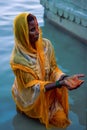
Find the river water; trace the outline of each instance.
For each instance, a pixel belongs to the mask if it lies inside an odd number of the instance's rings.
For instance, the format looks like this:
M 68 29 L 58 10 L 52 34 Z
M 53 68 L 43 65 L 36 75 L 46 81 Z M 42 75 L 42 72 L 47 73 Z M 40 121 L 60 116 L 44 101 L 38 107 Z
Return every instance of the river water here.
M 78 40 L 72 36 L 67 33 L 63 30 L 52 25 L 48 20 L 43 18 L 44 10 L 44 9 L 40 4 L 39 0 L 24 0 L 26 1 L 20 0 L 11 0 L 5 1 L 1 0 L 0 3 L 0 10 L 1 14 L 0 19 L 0 45 L 1 43 L 0 52 L 0 102 L 0 130 L 7 130 L 5 129 L 12 130 L 46 130 L 46 128 L 37 120 L 30 119 L 16 112 L 15 105 L 15 104 L 12 98 L 11 89 L 14 80 L 14 76 L 9 64 L 10 58 L 10 57 L 14 43 L 13 32 L 13 21 L 15 16 L 21 12 L 29 12 L 33 13 L 37 17 L 39 24 L 41 27 L 43 31 L 43 37 L 45 37 L 51 40 L 51 41 L 54 46 L 57 62 L 60 68 L 66 73 L 70 75 L 77 73 L 83 73 L 87 76 L 87 45 L 84 43 Z M 87 85 L 86 83 L 87 79 L 85 76 L 85 83 L 78 90 L 70 91 L 69 93 L 69 97 L 70 109 L 69 116 L 72 122 L 72 124 L 65 130 L 78 130 L 76 129 L 82 130 L 86 130 L 87 120 L 87 100 L 87 93 Z M 52 130 L 56 130 L 57 129 L 52 129 Z M 59 130 L 61 129 L 56 128 Z

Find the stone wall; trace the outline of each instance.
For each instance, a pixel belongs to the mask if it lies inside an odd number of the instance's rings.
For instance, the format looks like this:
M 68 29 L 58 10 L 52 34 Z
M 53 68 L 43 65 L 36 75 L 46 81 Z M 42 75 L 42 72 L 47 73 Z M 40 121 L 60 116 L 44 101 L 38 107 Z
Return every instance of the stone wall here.
M 87 0 L 63 0 L 63 1 L 71 3 L 84 10 L 84 9 L 87 10 Z M 58 0 L 55 1 L 57 2 Z
M 48 19 L 53 22 L 63 27 L 71 32 L 84 39 L 87 40 L 87 33 L 86 35 L 87 31 L 87 0 L 40 0 L 40 3 L 44 6 L 45 10 L 44 9 L 45 17 L 46 15 Z

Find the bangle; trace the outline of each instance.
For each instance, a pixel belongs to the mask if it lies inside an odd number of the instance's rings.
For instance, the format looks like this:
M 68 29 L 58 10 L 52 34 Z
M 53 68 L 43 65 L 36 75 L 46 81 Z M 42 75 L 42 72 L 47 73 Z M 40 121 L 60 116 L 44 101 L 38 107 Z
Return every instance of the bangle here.
M 56 86 L 57 88 L 61 88 L 63 86 L 61 86 L 59 81 L 56 81 Z

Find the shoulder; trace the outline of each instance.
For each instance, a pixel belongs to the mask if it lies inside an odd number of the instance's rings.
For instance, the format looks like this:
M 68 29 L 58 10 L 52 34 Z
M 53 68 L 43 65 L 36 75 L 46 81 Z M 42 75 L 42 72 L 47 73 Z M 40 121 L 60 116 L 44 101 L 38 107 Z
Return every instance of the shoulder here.
M 45 38 L 43 38 L 43 42 L 48 43 L 46 44 L 51 44 L 51 41 L 49 39 Z
M 50 40 L 49 40 L 45 38 L 43 38 L 43 42 L 44 50 L 47 55 L 49 55 L 49 57 L 53 54 L 54 50 L 54 48 Z
M 43 46 L 46 48 L 53 48 L 53 46 L 50 40 L 46 38 L 43 38 Z

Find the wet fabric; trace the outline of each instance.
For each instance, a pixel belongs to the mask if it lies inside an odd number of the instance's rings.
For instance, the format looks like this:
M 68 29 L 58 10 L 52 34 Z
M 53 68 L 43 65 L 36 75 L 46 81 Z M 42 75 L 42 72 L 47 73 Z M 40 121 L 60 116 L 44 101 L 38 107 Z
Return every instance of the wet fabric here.
M 41 122 L 45 124 L 47 128 L 50 127 L 59 127 L 63 128 L 67 127 L 70 123 L 68 116 L 69 105 L 68 102 L 68 92 L 66 88 L 67 87 L 58 88 L 45 92 L 44 89 L 46 84 L 51 83 L 59 79 L 62 74 L 64 74 L 58 67 L 56 63 L 54 51 L 53 47 L 51 43 L 48 39 L 42 38 L 41 28 L 40 31 L 40 35 L 38 41 L 34 44 L 36 44 L 36 50 L 32 48 L 32 47 L 29 41 L 29 35 L 27 19 L 28 14 L 26 13 L 22 13 L 15 18 L 14 23 L 14 34 L 15 44 L 11 57 L 10 64 L 13 71 L 15 75 L 15 78 L 14 83 L 12 87 L 12 94 L 15 102 L 18 108 L 28 116 L 34 118 L 38 118 Z

